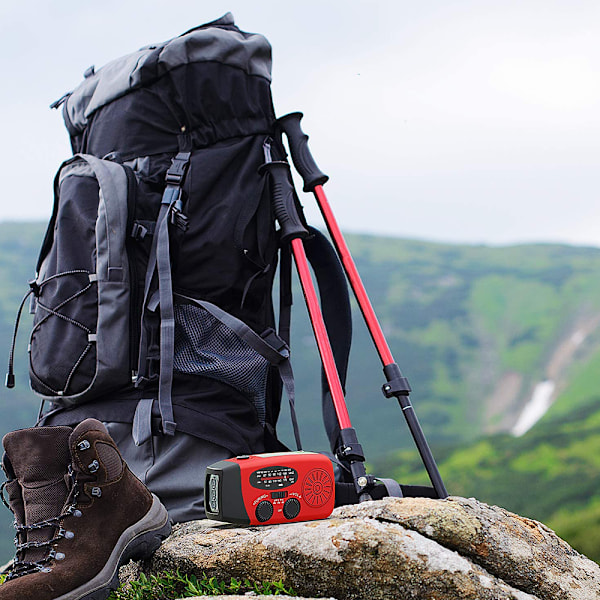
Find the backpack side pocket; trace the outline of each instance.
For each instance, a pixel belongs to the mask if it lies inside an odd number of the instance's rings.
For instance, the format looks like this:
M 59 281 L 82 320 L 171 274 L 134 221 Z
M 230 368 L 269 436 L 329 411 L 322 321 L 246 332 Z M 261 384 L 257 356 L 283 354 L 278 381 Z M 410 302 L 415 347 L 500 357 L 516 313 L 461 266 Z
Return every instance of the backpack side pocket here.
M 30 343 L 30 377 L 33 390 L 44 398 L 60 405 L 67 406 L 90 400 L 99 394 L 122 387 L 131 381 L 128 338 L 130 329 L 130 277 L 126 245 L 128 221 L 128 179 L 123 165 L 86 155 L 77 155 L 61 166 L 56 179 L 54 211 L 38 264 L 38 274 L 34 285 L 36 298 L 34 320 Z
M 294 387 L 287 345 L 270 328 L 260 336 L 240 320 L 211 303 L 176 294 L 175 313 L 175 332 L 174 371 L 211 378 L 226 384 L 245 395 L 253 405 L 262 425 L 266 424 L 266 405 L 267 383 L 271 365 L 278 369 L 293 403 Z

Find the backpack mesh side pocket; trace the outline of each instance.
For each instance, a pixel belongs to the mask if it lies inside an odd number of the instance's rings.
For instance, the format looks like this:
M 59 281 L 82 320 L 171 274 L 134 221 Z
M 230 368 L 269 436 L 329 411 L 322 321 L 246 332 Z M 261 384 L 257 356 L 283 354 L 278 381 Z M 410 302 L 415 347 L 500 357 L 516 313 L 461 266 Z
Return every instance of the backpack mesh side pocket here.
M 264 424 L 266 416 L 266 395 L 267 381 L 270 365 L 269 361 L 250 346 L 233 331 L 203 308 L 194 305 L 175 303 L 175 337 L 174 370 L 182 373 L 205 376 L 229 385 L 247 396 L 255 406 L 260 422 Z

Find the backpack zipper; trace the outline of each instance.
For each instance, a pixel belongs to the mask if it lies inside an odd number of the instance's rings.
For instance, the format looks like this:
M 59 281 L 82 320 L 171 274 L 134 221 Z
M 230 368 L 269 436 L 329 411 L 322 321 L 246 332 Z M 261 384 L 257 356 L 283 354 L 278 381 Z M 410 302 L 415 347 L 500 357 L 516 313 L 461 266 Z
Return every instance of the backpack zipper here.
M 141 312 L 138 308 L 139 300 L 138 280 L 136 262 L 134 258 L 136 247 L 136 241 L 133 235 L 137 196 L 136 192 L 137 186 L 136 176 L 132 168 L 126 165 L 122 165 L 126 173 L 128 185 L 127 204 L 128 202 L 128 221 L 126 231 L 127 238 L 126 243 L 129 270 L 130 286 L 129 343 L 129 358 L 132 381 L 134 381 L 137 375 L 138 357 L 138 347 L 140 342 L 141 330 Z

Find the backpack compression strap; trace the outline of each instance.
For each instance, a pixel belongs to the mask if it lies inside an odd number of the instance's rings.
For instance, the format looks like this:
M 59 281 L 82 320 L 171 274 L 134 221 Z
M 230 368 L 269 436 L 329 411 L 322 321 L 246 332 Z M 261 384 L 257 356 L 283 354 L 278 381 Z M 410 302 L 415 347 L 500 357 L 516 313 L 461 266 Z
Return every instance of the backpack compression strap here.
M 180 152 L 174 157 L 166 175 L 166 186 L 163 195 L 146 274 L 143 307 L 153 312 L 158 308 L 160 315 L 160 359 L 158 399 L 163 433 L 174 436 L 176 425 L 173 414 L 171 394 L 172 390 L 174 350 L 174 337 L 175 325 L 172 284 L 169 229 L 171 223 L 183 228 L 187 225 L 187 220 L 182 212 L 181 190 L 191 155 L 191 152 Z M 139 374 L 145 374 L 147 369 L 147 354 L 148 338 L 146 328 L 142 327 L 140 347 Z M 155 273 L 158 283 L 158 290 L 155 291 Z M 138 380 L 138 384 L 143 381 L 143 376 Z

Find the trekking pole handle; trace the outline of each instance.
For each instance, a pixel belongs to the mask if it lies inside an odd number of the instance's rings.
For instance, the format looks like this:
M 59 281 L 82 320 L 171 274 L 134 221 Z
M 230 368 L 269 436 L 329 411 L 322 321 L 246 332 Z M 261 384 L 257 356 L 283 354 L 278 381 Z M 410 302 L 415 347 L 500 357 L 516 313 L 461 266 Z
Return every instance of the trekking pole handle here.
M 308 142 L 309 136 L 305 134 L 301 128 L 300 122 L 303 116 L 302 112 L 294 112 L 277 119 L 277 125 L 285 134 L 288 140 L 290 152 L 294 166 L 304 181 L 304 192 L 314 191 L 316 186 L 322 185 L 328 181 L 329 177 L 319 169 L 314 160 L 308 146 Z
M 290 165 L 285 161 L 274 161 L 267 162 L 259 168 L 261 172 L 267 171 L 271 178 L 273 211 L 281 229 L 281 243 L 285 244 L 296 238 L 307 238 L 310 234 L 306 228 L 300 216 L 296 205 L 297 199 L 295 191 L 291 182 Z

